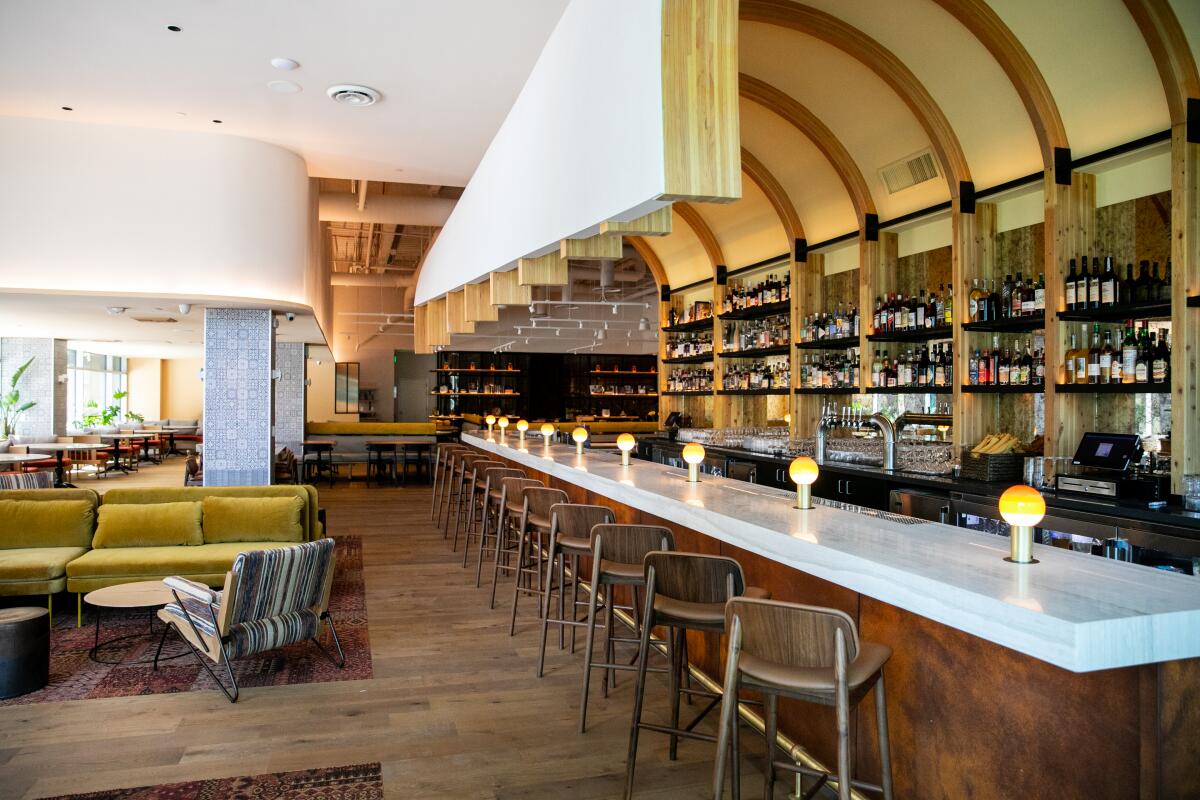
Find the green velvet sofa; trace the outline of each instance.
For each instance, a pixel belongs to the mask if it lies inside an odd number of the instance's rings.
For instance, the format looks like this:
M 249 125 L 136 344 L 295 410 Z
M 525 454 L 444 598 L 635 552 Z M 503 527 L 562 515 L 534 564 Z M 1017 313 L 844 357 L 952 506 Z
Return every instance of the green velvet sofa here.
M 178 575 L 216 587 L 221 586 L 238 552 L 276 548 L 323 538 L 315 489 L 307 484 L 252 487 L 177 487 L 114 489 L 101 496 L 88 489 L 0 491 L 0 595 L 52 594 L 65 590 L 81 594 L 106 586 Z

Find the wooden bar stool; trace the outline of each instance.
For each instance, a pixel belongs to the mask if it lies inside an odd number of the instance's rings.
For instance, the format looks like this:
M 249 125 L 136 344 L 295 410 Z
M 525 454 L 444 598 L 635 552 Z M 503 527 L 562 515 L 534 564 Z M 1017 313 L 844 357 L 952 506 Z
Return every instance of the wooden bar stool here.
M 479 505 L 480 519 L 479 524 L 475 525 L 474 512 L 468 521 L 464 552 L 463 567 L 467 566 L 469 542 L 474 527 L 478 541 L 478 557 L 476 573 L 476 589 L 480 586 L 482 565 L 489 538 L 498 542 L 498 527 L 504 512 L 503 503 L 502 482 L 506 479 L 527 477 L 523 470 L 509 467 L 493 467 L 484 471 L 479 489 Z
M 563 636 L 565 628 L 570 627 L 572 631 L 572 652 L 574 652 L 574 633 L 576 628 L 586 626 L 586 621 L 578 620 L 578 607 L 585 604 L 579 602 L 577 597 L 578 581 L 578 558 L 591 555 L 593 544 L 590 534 L 595 525 L 614 522 L 615 516 L 609 508 L 596 505 L 561 503 L 551 507 L 551 526 L 548 543 L 546 582 L 543 587 L 542 619 L 538 661 L 536 675 L 540 678 L 543 674 L 546 639 L 549 625 L 558 625 L 560 650 L 564 645 Z M 569 603 L 571 618 L 566 618 L 566 584 L 564 580 L 565 561 L 569 558 L 571 563 L 571 598 Z M 550 617 L 551 599 L 555 593 L 552 579 L 556 563 L 558 567 L 558 617 Z
M 741 565 L 732 558 L 691 553 L 653 552 L 646 555 L 643 563 L 646 596 L 638 659 L 637 679 L 627 761 L 625 798 L 632 795 L 639 731 L 645 729 L 667 734 L 670 738 L 669 756 L 672 761 L 676 758 L 679 737 L 717 743 L 717 736 L 696 732 L 695 727 L 721 700 L 720 694 L 699 690 L 681 688 L 682 678 L 687 666 L 686 633 L 690 630 L 720 635 L 725 632 L 725 605 L 728 600 L 742 595 L 760 597 L 767 595 L 765 590 L 746 586 Z M 670 665 L 671 725 L 661 725 L 643 722 L 642 713 L 651 631 L 657 626 L 667 627 Z M 711 702 L 685 727 L 681 728 L 679 720 L 680 700 L 683 695 L 709 697 Z M 735 760 L 733 769 L 734 799 L 738 797 L 739 768 Z M 736 742 L 737 728 L 735 724 L 731 729 L 731 735 Z
M 447 453 L 447 462 L 443 488 L 443 494 L 439 511 L 438 523 L 443 527 L 445 539 L 449 533 L 449 524 L 461 485 L 464 463 L 471 458 L 485 458 L 482 454 L 465 446 Z
M 473 480 L 474 464 L 490 460 L 489 457 L 477 451 L 471 451 L 455 457 L 455 471 L 451 479 L 451 488 L 449 496 L 450 508 L 445 525 L 447 535 L 452 521 L 455 529 L 455 536 L 454 541 L 456 550 L 459 521 L 462 515 L 462 509 L 467 497 L 467 491 Z
M 803 797 L 812 798 L 829 780 L 837 783 L 839 800 L 850 800 L 852 787 L 881 793 L 885 800 L 892 799 L 890 755 L 883 670 L 893 651 L 885 645 L 860 641 L 854 620 L 840 610 L 738 596 L 728 601 L 725 612 L 726 627 L 730 631 L 716 765 L 714 769 L 714 797 L 722 798 L 727 741 L 736 713 L 738 692 L 741 687 L 763 694 L 765 709 L 765 733 L 768 749 L 764 797 L 772 796 L 776 768 L 818 777 L 818 782 Z M 838 743 L 837 776 L 774 759 L 778 701 L 779 696 L 836 707 Z M 853 779 L 853 711 L 873 688 L 875 696 L 876 718 L 881 760 L 882 786 Z M 735 774 L 739 755 L 735 736 L 731 746 Z
M 467 448 L 461 444 L 447 442 L 436 445 L 433 468 L 431 478 L 432 483 L 431 502 L 431 520 L 439 520 L 448 470 L 452 452 L 463 451 Z
M 500 480 L 500 510 L 497 531 L 497 541 L 493 553 L 493 570 L 489 604 L 489 608 L 494 608 L 497 585 L 500 572 L 516 574 L 518 564 L 519 546 L 520 528 L 527 509 L 525 494 L 526 489 L 544 488 L 544 484 L 539 480 L 521 477 L 510 477 Z M 479 564 L 483 562 L 483 544 L 481 538 Z M 477 587 L 480 579 L 479 569 L 477 569 Z
M 457 551 L 460 527 L 464 527 L 469 541 L 470 529 L 477 507 L 476 502 L 483 488 L 486 469 L 506 467 L 503 462 L 492 460 L 486 456 L 481 459 L 477 459 L 470 462 L 468 467 L 464 472 L 463 480 L 460 490 L 458 509 L 455 520 L 455 530 L 453 539 L 452 550 Z M 466 552 L 465 550 L 463 566 L 466 567 Z
M 604 696 L 607 697 L 610 680 L 615 680 L 615 670 L 635 670 L 633 664 L 616 664 L 615 644 L 620 643 L 640 644 L 640 628 L 634 627 L 634 638 L 614 636 L 614 600 L 611 595 L 616 586 L 629 587 L 635 621 L 641 617 L 637 607 L 637 589 L 645 586 L 643 560 L 649 552 L 674 550 L 673 532 L 663 526 L 623 524 L 600 524 L 592 527 L 591 536 L 593 542 L 591 578 L 585 639 L 584 673 L 580 704 L 579 733 L 586 732 L 586 718 L 591 670 L 599 667 L 604 669 Z M 595 622 L 600 588 L 604 586 L 605 640 L 603 662 L 593 662 Z
M 549 540 L 552 518 L 551 509 L 556 505 L 569 503 L 569 496 L 563 491 L 555 488 L 527 488 L 524 493 L 525 511 L 518 526 L 518 542 L 510 630 L 510 636 L 515 635 L 515 627 L 519 597 L 524 593 L 538 598 L 537 610 L 540 618 L 541 612 L 542 574 L 542 562 L 545 549 L 543 542 Z M 523 585 L 523 578 L 527 585 Z

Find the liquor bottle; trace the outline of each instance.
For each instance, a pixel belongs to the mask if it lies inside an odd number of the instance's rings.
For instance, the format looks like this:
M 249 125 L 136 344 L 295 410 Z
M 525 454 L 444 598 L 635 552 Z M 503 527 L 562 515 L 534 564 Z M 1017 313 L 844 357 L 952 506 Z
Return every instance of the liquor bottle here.
M 677 323 L 677 314 L 675 309 L 671 308 L 669 312 L 669 318 L 668 320 L 669 326 L 675 326 Z
M 1105 257 L 1105 268 L 1101 284 L 1101 306 L 1106 308 L 1114 306 L 1119 298 L 1119 290 L 1117 277 L 1113 267 L 1113 257 L 1110 255 Z
M 978 349 L 973 354 L 969 354 L 968 363 L 968 383 L 971 385 L 979 385 L 981 381 L 980 368 L 980 355 Z
M 991 290 L 988 295 L 987 319 L 992 320 L 998 320 L 1000 317 L 1000 294 L 999 290 L 995 285 L 995 281 L 993 281 Z
M 1099 359 L 1099 371 L 1098 382 L 1101 384 L 1109 384 L 1112 380 L 1114 354 L 1112 343 L 1111 330 L 1104 330 L 1103 346 L 1100 352 Z
M 1123 383 L 1123 377 L 1122 338 L 1122 331 L 1120 326 L 1116 327 L 1115 344 L 1112 349 L 1112 356 L 1110 382 L 1116 384 Z
M 1034 383 L 1035 361 L 1031 347 L 1031 343 L 1028 338 L 1026 341 L 1025 352 L 1022 358 L 1022 384 L 1027 385 Z
M 1039 273 L 1037 283 L 1034 290 L 1034 312 L 1043 312 L 1045 308 L 1045 286 L 1044 273 Z
M 1091 345 L 1088 352 L 1087 363 L 1087 382 L 1090 384 L 1098 384 L 1100 381 L 1100 365 L 1101 343 L 1099 329 L 1099 324 L 1094 324 Z
M 1075 375 L 1074 382 L 1078 384 L 1083 384 L 1088 383 L 1088 358 L 1089 356 L 1087 323 L 1081 325 L 1082 331 L 1079 343 L 1079 348 L 1076 354 L 1075 365 Z
M 973 279 L 970 284 L 968 290 L 968 321 L 973 322 L 977 322 L 982 321 L 980 302 L 982 295 L 979 285 L 979 279 Z
M 1150 347 L 1151 340 L 1144 326 L 1139 337 L 1135 365 L 1135 381 L 1140 384 L 1149 383 L 1152 366 L 1152 355 Z
M 993 348 L 989 358 L 988 372 L 992 384 L 998 383 L 999 368 L 1001 356 L 999 345 L 999 335 L 993 336 Z
M 919 298 L 916 305 L 916 314 L 915 327 L 919 329 L 923 329 L 927 327 L 926 323 L 928 306 L 928 302 L 926 298 L 926 291 L 923 287 L 919 293 Z
M 1151 299 L 1152 293 L 1151 279 L 1149 273 L 1149 260 L 1141 260 L 1140 265 L 1139 274 L 1134 284 L 1134 303 L 1146 303 Z
M 1158 288 L 1158 302 L 1166 303 L 1171 301 L 1172 264 L 1171 259 L 1168 258 L 1163 279 Z
M 1006 348 L 1000 355 L 997 361 L 997 370 L 998 378 L 997 383 L 1000 385 L 1008 385 L 1010 382 L 1010 358 L 1008 349 Z
M 1127 263 L 1126 277 L 1119 282 L 1119 303 L 1124 306 L 1133 304 L 1135 295 L 1135 282 L 1132 263 Z
M 1076 302 L 1077 296 L 1077 283 L 1076 260 L 1071 258 L 1069 264 L 1069 269 L 1064 284 L 1065 305 L 1067 311 L 1071 311 L 1076 310 L 1077 306 Z
M 1029 281 L 1024 284 L 1021 301 L 1021 316 L 1027 316 L 1033 315 L 1036 311 L 1036 291 L 1031 277 Z
M 1101 286 L 1102 278 L 1098 256 L 1092 258 L 1092 270 L 1088 279 L 1088 309 L 1096 309 L 1100 308 L 1101 298 Z
M 941 324 L 950 327 L 953 322 L 953 292 L 951 290 L 945 294 L 945 298 L 943 304 L 943 316 Z
M 1153 264 L 1151 279 L 1149 286 L 1147 300 L 1150 302 L 1160 302 L 1162 298 L 1163 282 L 1159 275 L 1159 266 L 1157 260 Z
M 1136 382 L 1135 370 L 1138 350 L 1133 320 L 1128 320 L 1122 345 L 1121 353 L 1122 365 L 1122 383 L 1129 384 Z
M 1155 383 L 1166 383 L 1169 377 L 1170 365 L 1170 354 L 1167 342 L 1167 330 L 1159 330 L 1158 343 L 1154 346 L 1154 334 L 1151 335 L 1151 345 L 1153 349 L 1153 355 L 1151 365 L 1151 380 Z
M 1013 291 L 1014 287 L 1013 280 L 1011 275 L 1006 275 L 1001 285 L 1000 294 L 1000 312 L 1003 317 L 1008 317 L 1012 315 Z

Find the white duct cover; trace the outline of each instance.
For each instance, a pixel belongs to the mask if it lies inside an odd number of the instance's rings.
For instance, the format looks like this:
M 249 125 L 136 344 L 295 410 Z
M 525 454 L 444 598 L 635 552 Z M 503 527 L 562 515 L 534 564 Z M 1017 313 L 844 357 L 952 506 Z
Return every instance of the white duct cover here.
M 320 194 L 319 209 L 320 221 L 412 225 L 440 227 L 444 225 L 455 205 L 455 200 L 437 197 L 368 195 L 365 207 L 361 212 L 357 207 L 357 196 L 353 194 L 324 192 Z
M 410 275 L 404 276 L 398 273 L 369 274 L 363 273 L 333 273 L 331 277 L 331 284 L 335 286 L 381 288 L 403 288 L 415 286 L 415 278 Z

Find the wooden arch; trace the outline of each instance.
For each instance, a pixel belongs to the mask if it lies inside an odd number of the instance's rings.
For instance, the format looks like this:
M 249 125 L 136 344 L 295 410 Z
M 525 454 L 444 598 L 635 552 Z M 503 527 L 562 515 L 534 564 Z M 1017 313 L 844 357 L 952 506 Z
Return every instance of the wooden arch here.
M 807 108 L 786 93 L 760 79 L 743 73 L 740 77 L 740 92 L 743 97 L 760 105 L 784 119 L 808 138 L 827 159 L 842 182 L 854 207 L 860 227 L 864 224 L 865 214 L 877 214 L 869 187 L 855 160 L 827 126 Z
M 1200 100 L 1200 73 L 1181 26 L 1167 0 L 1124 0 L 1125 5 L 1138 27 L 1152 56 L 1163 85 L 1172 126 L 1187 122 L 1187 107 L 1189 98 Z
M 946 180 L 951 198 L 958 198 L 959 184 L 972 180 L 966 158 L 956 134 L 935 100 L 911 71 L 890 51 L 858 29 L 827 13 L 787 0 L 741 0 L 739 16 L 741 20 L 763 23 L 793 30 L 817 38 L 855 58 L 875 73 L 892 88 L 912 112 L 930 140 L 934 154 Z
M 676 211 L 693 232 L 700 242 L 708 257 L 715 278 L 717 266 L 725 264 L 723 253 L 719 243 L 708 224 L 704 220 L 692 204 L 681 201 L 676 201 L 673 206 Z
M 742 170 L 758 187 L 764 194 L 774 209 L 790 243 L 804 237 L 803 227 L 798 214 L 785 189 L 765 165 L 746 148 L 742 146 Z
M 624 240 L 630 244 L 646 264 L 658 287 L 670 286 L 661 260 L 643 236 L 626 236 Z

